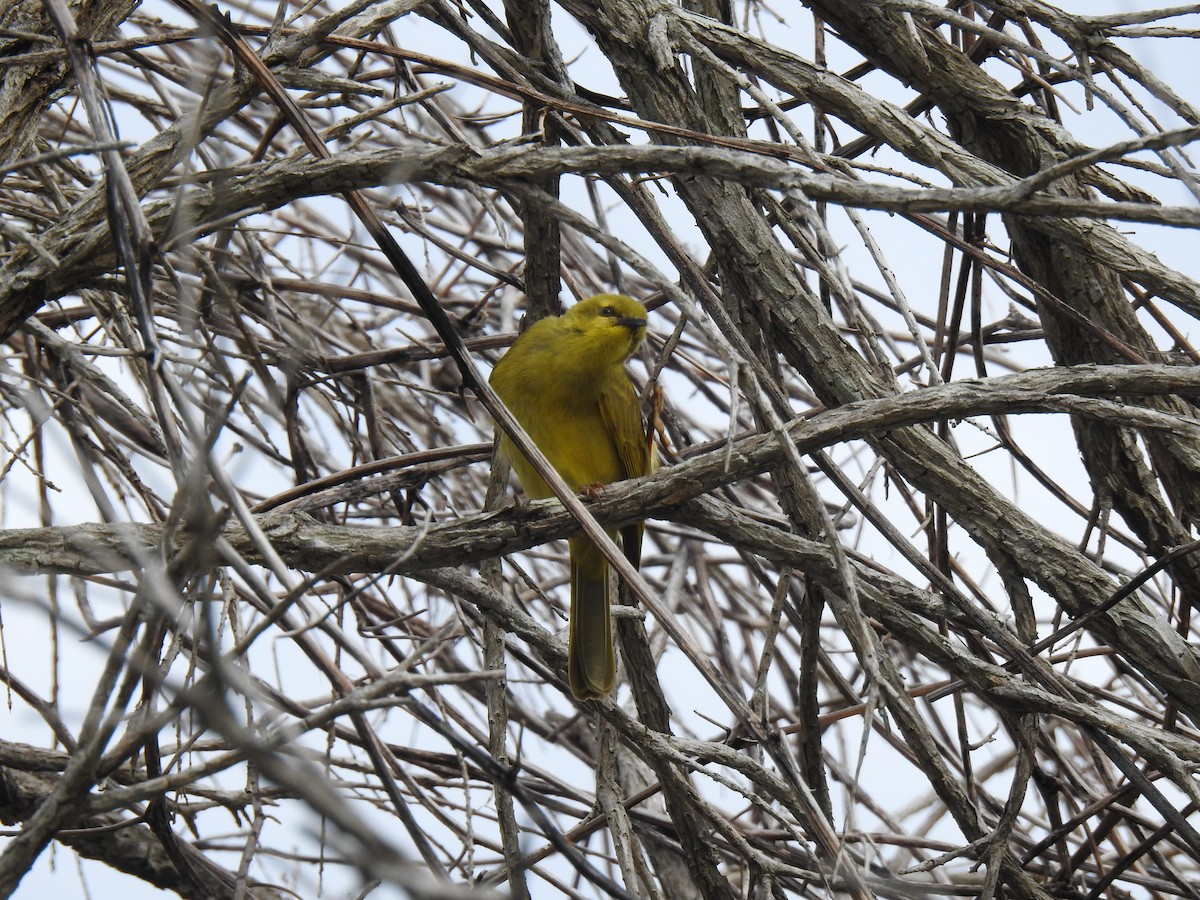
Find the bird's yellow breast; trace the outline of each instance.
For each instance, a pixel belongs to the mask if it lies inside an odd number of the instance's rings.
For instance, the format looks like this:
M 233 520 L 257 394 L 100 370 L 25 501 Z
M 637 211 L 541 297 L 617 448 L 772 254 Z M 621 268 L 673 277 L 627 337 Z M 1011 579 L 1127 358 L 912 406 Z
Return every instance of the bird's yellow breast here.
M 540 320 L 521 336 L 495 367 L 490 381 L 495 391 L 573 491 L 646 473 L 646 466 L 630 462 L 630 448 L 645 443 L 636 393 L 625 369 L 625 361 L 644 336 L 645 308 L 629 298 L 618 295 L 603 295 L 575 306 L 563 317 Z M 509 459 L 527 495 L 535 500 L 552 496 L 546 484 L 506 435 L 501 436 L 500 449 Z
M 517 419 L 571 489 L 576 492 L 588 485 L 609 483 L 626 478 L 618 452 L 610 436 L 596 400 L 564 395 L 561 391 L 550 390 L 539 393 L 537 402 L 506 402 Z M 553 496 L 546 484 L 506 435 L 501 437 L 501 449 L 510 460 L 525 492 L 532 500 Z

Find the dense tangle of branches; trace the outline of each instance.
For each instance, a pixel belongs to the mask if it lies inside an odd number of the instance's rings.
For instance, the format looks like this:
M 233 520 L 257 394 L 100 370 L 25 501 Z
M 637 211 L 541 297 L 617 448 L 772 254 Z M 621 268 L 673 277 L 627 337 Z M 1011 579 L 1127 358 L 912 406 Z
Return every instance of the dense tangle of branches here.
M 915 0 L 815 0 L 778 9 L 757 2 L 606 0 L 374 0 L 347 4 L 142 5 L 126 0 L 19 0 L 0 16 L 0 330 L 3 334 L 3 674 L 9 701 L 0 748 L 0 896 L 41 878 L 52 843 L 181 896 L 463 895 L 492 887 L 515 896 L 1196 897 L 1200 874 L 1200 656 L 1197 652 L 1200 358 L 1187 339 L 1200 310 L 1200 274 L 1167 265 L 1154 225 L 1197 229 L 1196 108 L 1146 62 L 1143 46 L 1196 40 L 1183 11 L 1083 16 L 1031 0 L 936 4 Z M 624 586 L 619 617 L 623 684 L 611 701 L 573 705 L 564 680 L 565 536 L 581 526 L 557 501 L 514 505 L 502 471 L 490 467 L 493 406 L 480 381 L 528 316 L 604 290 L 631 293 L 652 307 L 651 339 L 631 368 L 648 401 L 662 388 L 660 474 L 605 489 L 583 505 L 604 527 L 648 519 L 641 583 Z

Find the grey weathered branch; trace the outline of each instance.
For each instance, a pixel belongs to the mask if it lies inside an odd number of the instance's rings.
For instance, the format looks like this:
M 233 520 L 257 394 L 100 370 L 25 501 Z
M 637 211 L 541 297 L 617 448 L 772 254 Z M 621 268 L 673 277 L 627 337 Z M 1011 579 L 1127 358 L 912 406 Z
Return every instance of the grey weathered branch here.
M 788 431 L 800 453 L 810 453 L 842 442 L 877 439 L 896 429 L 948 419 L 1019 413 L 1070 413 L 1129 423 L 1145 428 L 1166 429 L 1200 440 L 1200 421 L 1172 416 L 1108 397 L 1175 394 L 1200 398 L 1200 369 L 1157 365 L 1137 366 L 1090 366 L 1037 370 L 991 379 L 965 380 L 895 396 L 849 404 L 791 423 Z M 303 514 L 264 514 L 258 518 L 274 547 L 289 565 L 302 571 L 341 574 L 360 572 L 411 573 L 426 568 L 479 561 L 567 536 L 577 530 L 569 513 L 553 500 L 524 503 L 515 508 L 464 516 L 444 524 L 390 527 L 325 525 Z M 689 501 L 726 485 L 761 474 L 778 462 L 782 451 L 770 435 L 748 436 L 664 469 L 656 475 L 609 487 L 589 501 L 589 508 L 601 523 L 615 527 L 645 516 L 665 515 Z M 161 545 L 163 528 L 148 524 L 83 525 L 0 530 L 0 566 L 21 574 L 67 574 L 85 577 L 127 570 Z M 251 563 L 261 562 L 257 548 L 240 526 L 228 525 L 221 535 Z M 185 531 L 173 538 L 181 546 L 189 540 Z

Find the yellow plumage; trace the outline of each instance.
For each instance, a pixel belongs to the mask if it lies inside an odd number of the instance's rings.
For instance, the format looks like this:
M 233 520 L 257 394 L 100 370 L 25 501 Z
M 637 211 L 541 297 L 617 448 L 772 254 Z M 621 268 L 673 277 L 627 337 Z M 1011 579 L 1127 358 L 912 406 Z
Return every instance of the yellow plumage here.
M 645 435 L 636 393 L 624 365 L 645 336 L 647 310 L 625 295 L 604 294 L 578 303 L 560 317 L 540 320 L 522 334 L 495 367 L 489 383 L 573 491 L 647 474 L 653 469 L 651 449 Z M 584 536 L 570 538 L 571 592 L 568 677 L 572 695 L 581 700 L 606 696 L 615 687 L 616 673 L 610 612 L 609 566 L 597 547 Z M 500 435 L 500 449 L 509 459 L 527 496 L 535 500 L 553 496 L 546 484 L 506 435 Z M 621 528 L 623 552 L 636 567 L 640 563 L 641 524 Z

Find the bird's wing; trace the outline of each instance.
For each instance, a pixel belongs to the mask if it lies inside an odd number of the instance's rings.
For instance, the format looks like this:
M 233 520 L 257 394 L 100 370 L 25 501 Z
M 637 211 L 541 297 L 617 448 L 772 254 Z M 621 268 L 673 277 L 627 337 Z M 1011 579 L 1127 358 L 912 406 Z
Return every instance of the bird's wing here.
M 649 453 L 639 404 L 632 384 L 623 376 L 621 382 L 602 387 L 599 396 L 599 405 L 602 419 L 617 451 L 626 478 L 637 477 L 647 474 L 649 470 Z
M 636 391 L 623 372 L 620 382 L 606 385 L 600 390 L 599 401 L 600 411 L 606 429 L 611 438 L 619 456 L 625 477 L 637 477 L 651 473 L 651 448 L 646 438 Z M 637 522 L 620 528 L 623 551 L 635 568 L 640 568 L 643 523 Z

